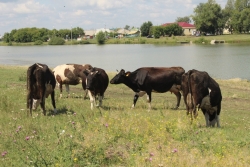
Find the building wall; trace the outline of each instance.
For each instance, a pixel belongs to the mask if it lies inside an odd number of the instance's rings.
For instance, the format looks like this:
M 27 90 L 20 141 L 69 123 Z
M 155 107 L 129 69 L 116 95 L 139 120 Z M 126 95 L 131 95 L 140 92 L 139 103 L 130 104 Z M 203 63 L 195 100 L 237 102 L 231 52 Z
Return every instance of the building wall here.
M 184 28 L 184 35 L 188 35 L 186 36 L 191 35 L 195 35 L 193 34 L 197 31 L 196 30 L 195 28 Z

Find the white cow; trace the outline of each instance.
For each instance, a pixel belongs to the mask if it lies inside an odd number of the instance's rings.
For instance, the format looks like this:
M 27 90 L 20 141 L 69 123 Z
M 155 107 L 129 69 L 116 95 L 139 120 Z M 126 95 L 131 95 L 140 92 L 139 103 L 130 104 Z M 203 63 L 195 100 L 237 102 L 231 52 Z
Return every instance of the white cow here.
M 89 64 L 82 64 L 84 65 L 76 64 L 62 64 L 64 65 L 60 65 L 54 68 L 53 71 L 55 77 L 58 85 L 60 89 L 60 99 L 62 96 L 62 85 L 65 84 L 66 90 L 66 91 L 68 94 L 67 98 L 68 96 L 69 98 L 70 94 L 69 85 L 76 85 L 80 83 L 82 83 L 82 87 L 85 91 L 86 89 L 86 85 L 85 81 L 86 79 L 86 75 L 82 72 L 86 69 L 89 69 L 93 67 Z M 87 94 L 86 94 L 87 92 L 86 91 L 84 98 L 85 98 Z

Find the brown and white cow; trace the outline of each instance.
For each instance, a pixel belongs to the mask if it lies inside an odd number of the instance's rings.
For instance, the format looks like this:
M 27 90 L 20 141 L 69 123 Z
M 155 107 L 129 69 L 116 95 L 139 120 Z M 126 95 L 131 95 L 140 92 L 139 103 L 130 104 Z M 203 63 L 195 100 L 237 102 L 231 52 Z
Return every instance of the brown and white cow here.
M 104 95 L 105 92 L 108 86 L 109 80 L 108 76 L 104 70 L 100 68 L 98 68 L 94 67 L 96 68 L 92 68 L 89 70 L 85 70 L 84 72 L 87 77 L 86 80 L 86 89 L 88 90 L 88 94 L 90 98 L 91 106 L 92 111 L 93 109 L 93 105 L 96 104 L 96 96 L 98 96 L 99 102 L 99 104 L 95 106 L 97 106 L 101 107 L 102 106 L 102 102 Z
M 176 95 L 177 99 L 177 103 L 175 108 L 176 110 L 179 106 L 181 98 L 180 89 L 181 81 L 181 77 L 185 72 L 185 70 L 181 67 L 168 67 L 170 68 L 162 67 L 142 67 L 133 72 L 126 72 L 122 69 L 110 82 L 112 84 L 118 84 L 122 83 L 129 87 L 130 88 L 135 92 L 132 108 L 134 108 L 138 99 L 139 95 L 140 97 L 143 96 L 146 92 L 147 96 L 147 100 L 149 105 L 149 111 L 151 108 L 151 93 L 154 92 L 163 93 L 168 91 L 172 92 Z
M 220 116 L 221 106 L 222 96 L 221 91 L 219 85 L 214 79 L 209 76 L 207 72 L 198 71 L 193 69 L 194 70 L 190 70 L 182 76 L 182 81 L 181 88 L 183 93 L 184 101 L 186 105 L 187 114 L 191 113 L 191 119 L 193 119 L 192 114 L 196 118 L 198 114 L 196 110 L 196 107 L 201 108 L 202 111 L 205 117 L 206 122 L 206 126 L 214 126 L 216 122 L 218 127 L 220 127 L 219 114 Z
M 28 68 L 27 73 L 27 92 L 28 90 L 27 97 L 27 107 L 29 110 L 31 116 L 32 114 L 32 109 L 36 109 L 40 103 L 44 115 L 46 115 L 45 104 L 45 98 L 47 98 L 50 94 L 51 96 L 52 104 L 54 108 L 54 113 L 56 113 L 55 96 L 54 87 L 55 89 L 56 82 L 55 78 L 52 72 L 48 67 L 47 65 L 38 63 L 34 64 Z
M 84 65 L 76 64 L 62 64 L 64 65 L 59 65 L 53 69 L 53 72 L 57 82 L 60 89 L 60 97 L 62 97 L 62 85 L 65 84 L 66 90 L 67 94 L 68 92 L 68 98 L 70 95 L 69 85 L 76 85 L 80 83 L 82 83 L 82 87 L 85 91 L 86 89 L 86 85 L 85 81 L 86 79 L 86 75 L 82 72 L 86 69 L 89 69 L 93 67 L 89 64 L 82 64 Z M 87 91 L 84 97 L 85 98 L 87 94 Z

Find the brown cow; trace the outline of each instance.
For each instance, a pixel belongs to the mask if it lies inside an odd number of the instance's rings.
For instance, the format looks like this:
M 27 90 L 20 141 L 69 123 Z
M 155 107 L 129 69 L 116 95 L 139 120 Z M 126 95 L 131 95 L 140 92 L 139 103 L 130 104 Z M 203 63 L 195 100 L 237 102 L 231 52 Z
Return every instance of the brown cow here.
M 180 89 L 181 81 L 181 77 L 185 72 L 185 70 L 181 67 L 172 67 L 168 68 L 164 67 L 142 67 L 133 72 L 126 72 L 122 69 L 110 82 L 112 84 L 118 84 L 123 83 L 130 88 L 135 92 L 134 98 L 134 102 L 132 106 L 132 108 L 134 108 L 136 104 L 138 97 L 144 95 L 146 92 L 147 96 L 147 100 L 149 105 L 149 111 L 151 108 L 151 93 L 154 92 L 163 93 L 168 91 L 172 92 L 176 95 L 177 99 L 177 103 L 175 108 L 177 109 L 179 106 L 181 98 Z
M 187 114 L 191 113 L 191 119 L 193 119 L 193 114 L 195 118 L 196 118 L 198 114 L 196 110 L 196 107 L 201 108 L 202 111 L 205 117 L 206 122 L 206 126 L 214 126 L 216 122 L 218 127 L 220 127 L 219 116 L 221 109 L 221 105 L 222 97 L 220 88 L 218 83 L 205 72 L 194 70 L 189 70 L 188 72 L 182 75 L 182 81 L 181 88 L 183 93 L 184 101 L 186 105 Z
M 99 100 L 99 105 L 96 105 L 101 107 L 102 103 L 102 100 L 104 96 L 104 94 L 108 86 L 109 80 L 108 76 L 104 70 L 100 68 L 98 68 L 94 67 L 96 68 L 92 68 L 89 70 L 85 70 L 84 72 L 87 77 L 86 80 L 86 89 L 88 90 L 88 94 L 90 98 L 91 105 L 91 109 L 93 109 L 93 104 L 96 103 L 96 96 L 98 96 Z
M 45 98 L 47 98 L 50 94 L 51 96 L 52 104 L 54 108 L 54 113 L 56 113 L 55 96 L 54 90 L 56 83 L 55 77 L 54 76 L 52 72 L 48 67 L 47 65 L 38 63 L 34 64 L 28 68 L 27 73 L 27 91 L 28 89 L 27 98 L 27 107 L 29 110 L 31 116 L 32 114 L 32 109 L 36 109 L 39 103 L 40 103 L 44 115 L 46 115 L 45 104 Z
M 69 85 L 76 85 L 82 82 L 82 87 L 85 91 L 86 89 L 86 82 L 85 84 L 86 77 L 84 73 L 82 72 L 86 69 L 89 69 L 93 67 L 89 64 L 79 65 L 81 64 L 62 64 L 64 65 L 60 65 L 54 68 L 53 71 L 55 77 L 60 89 L 60 97 L 62 97 L 62 85 L 65 84 L 66 90 L 67 94 L 68 92 L 68 97 L 70 96 L 69 89 Z M 87 94 L 87 91 L 84 97 L 85 98 Z

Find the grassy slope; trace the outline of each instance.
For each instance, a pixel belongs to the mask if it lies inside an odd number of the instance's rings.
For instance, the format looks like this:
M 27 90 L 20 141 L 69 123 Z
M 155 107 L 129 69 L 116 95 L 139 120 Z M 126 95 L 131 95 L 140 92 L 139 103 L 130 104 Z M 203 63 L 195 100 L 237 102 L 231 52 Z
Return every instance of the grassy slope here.
M 145 97 L 139 99 L 135 109 L 130 109 L 133 97 L 133 92 L 123 85 L 109 85 L 103 103 L 103 108 L 90 110 L 90 101 L 82 99 L 83 92 L 80 86 L 71 86 L 72 97 L 59 99 L 59 92 L 56 88 L 56 103 L 59 114 L 52 116 L 49 111 L 53 109 L 49 98 L 45 100 L 48 116 L 43 116 L 40 109 L 33 112 L 33 117 L 26 117 L 26 67 L 0 66 L 0 74 L 1 78 L 0 87 L 0 153 L 2 153 L 1 162 L 2 166 L 66 166 L 183 166 L 248 166 L 250 162 L 250 132 L 249 110 L 250 106 L 250 83 L 246 81 L 228 80 L 217 80 L 221 87 L 223 96 L 221 118 L 221 128 L 206 128 L 204 118 L 200 110 L 198 119 L 190 125 L 190 118 L 186 115 L 183 100 L 179 110 L 171 110 L 176 102 L 174 95 L 169 93 L 161 94 L 153 93 L 152 111 L 148 112 Z M 114 76 L 111 72 L 110 79 Z

